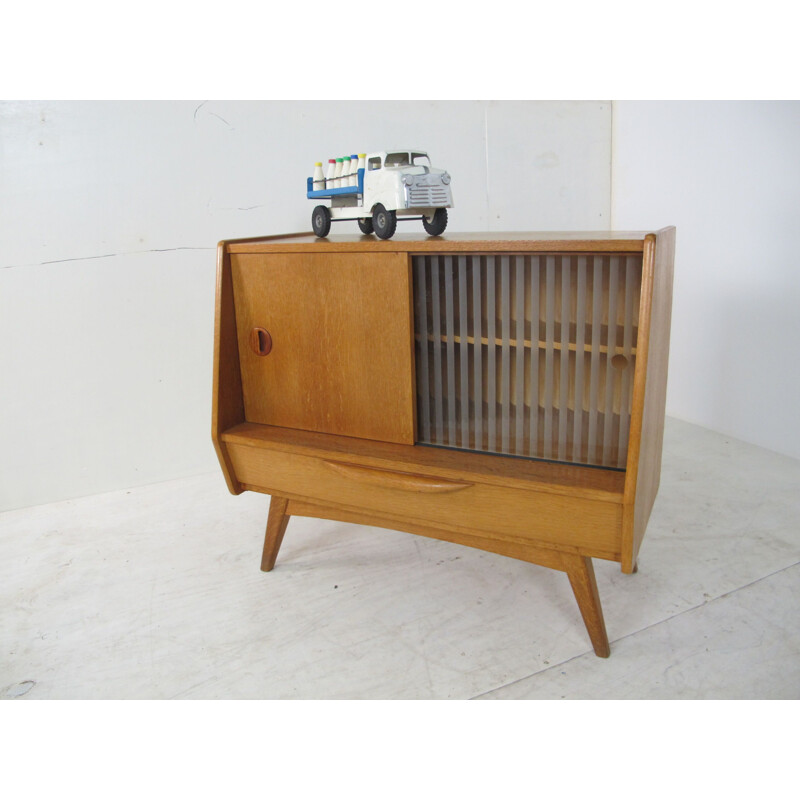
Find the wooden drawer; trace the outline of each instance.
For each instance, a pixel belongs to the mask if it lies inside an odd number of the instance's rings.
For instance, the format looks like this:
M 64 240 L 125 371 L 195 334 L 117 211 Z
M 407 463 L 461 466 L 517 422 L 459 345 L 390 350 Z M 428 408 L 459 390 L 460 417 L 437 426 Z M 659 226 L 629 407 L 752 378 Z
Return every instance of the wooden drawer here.
M 369 510 L 378 513 L 446 526 L 462 526 L 473 530 L 577 548 L 614 557 L 620 550 L 622 507 L 619 503 L 572 497 L 534 489 L 520 489 L 482 483 L 464 472 L 462 479 L 446 478 L 425 471 L 401 472 L 337 460 L 231 443 L 228 450 L 238 479 L 245 486 L 292 499 L 306 499 L 344 508 Z

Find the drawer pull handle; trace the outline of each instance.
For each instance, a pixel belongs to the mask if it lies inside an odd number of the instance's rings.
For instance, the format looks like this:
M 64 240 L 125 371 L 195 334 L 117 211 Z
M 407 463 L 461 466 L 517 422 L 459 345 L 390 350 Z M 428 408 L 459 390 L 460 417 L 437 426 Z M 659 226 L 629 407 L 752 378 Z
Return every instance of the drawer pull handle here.
M 265 356 L 269 354 L 272 348 L 272 338 L 268 331 L 263 328 L 256 327 L 252 329 L 249 339 L 251 349 L 259 356 Z
M 471 483 L 459 482 L 424 476 L 328 461 L 323 461 L 325 465 L 342 476 L 359 482 L 366 483 L 384 488 L 395 489 L 413 492 L 432 493 L 447 493 L 459 491 L 471 487 Z

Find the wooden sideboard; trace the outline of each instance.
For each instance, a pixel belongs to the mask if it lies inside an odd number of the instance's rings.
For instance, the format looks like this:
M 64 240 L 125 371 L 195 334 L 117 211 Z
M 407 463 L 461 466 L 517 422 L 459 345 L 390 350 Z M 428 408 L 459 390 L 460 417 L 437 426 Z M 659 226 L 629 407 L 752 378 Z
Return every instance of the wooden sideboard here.
M 597 656 L 609 656 L 609 645 L 591 559 L 617 560 L 626 574 L 636 571 L 636 560 L 659 484 L 668 359 L 675 230 L 668 227 L 655 233 L 541 233 L 457 234 L 427 238 L 400 235 L 386 242 L 367 236 L 334 236 L 323 240 L 307 234 L 223 241 L 218 246 L 212 437 L 230 492 L 255 491 L 271 495 L 262 563 L 265 572 L 273 568 L 290 516 L 306 516 L 388 528 L 468 545 L 566 572 Z

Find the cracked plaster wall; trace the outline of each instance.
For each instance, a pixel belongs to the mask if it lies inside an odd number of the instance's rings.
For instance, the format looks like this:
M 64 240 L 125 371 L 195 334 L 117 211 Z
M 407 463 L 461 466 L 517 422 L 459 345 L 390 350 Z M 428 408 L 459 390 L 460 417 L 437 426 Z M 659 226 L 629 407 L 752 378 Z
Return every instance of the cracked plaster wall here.
M 195 102 L 0 102 L 0 452 L 0 511 L 216 470 L 210 438 L 210 414 L 215 246 L 219 239 L 309 230 L 312 203 L 305 198 L 305 180 L 315 161 L 347 153 L 397 146 L 423 147 L 452 174 L 455 203 L 449 230 L 600 230 L 609 228 L 610 192 L 611 106 L 605 102 Z M 341 232 L 355 232 L 355 225 L 342 222 Z

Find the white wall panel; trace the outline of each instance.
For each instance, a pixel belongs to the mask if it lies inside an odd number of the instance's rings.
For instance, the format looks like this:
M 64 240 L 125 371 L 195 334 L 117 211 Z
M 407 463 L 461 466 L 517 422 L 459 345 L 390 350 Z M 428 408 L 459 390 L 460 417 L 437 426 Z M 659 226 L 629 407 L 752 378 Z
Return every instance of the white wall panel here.
M 800 258 L 795 235 L 800 226 L 800 102 L 622 102 L 613 104 L 613 228 L 634 229 L 673 224 L 677 226 L 674 299 L 667 404 L 667 413 L 800 459 L 800 427 L 797 423 L 797 399 L 800 395 Z
M 0 453 L 0 497 L 5 508 L 29 505 L 207 471 L 215 466 L 210 437 L 211 350 L 213 342 L 214 263 L 212 253 L 177 251 L 134 256 L 128 255 L 0 271 Z
M 593 102 L 195 102 L 0 102 L 0 450 L 0 508 L 14 508 L 216 469 L 210 438 L 210 409 L 215 245 L 219 239 L 309 230 L 313 203 L 305 198 L 305 181 L 316 160 L 385 147 L 410 146 L 429 149 L 435 164 L 451 171 L 455 201 L 449 231 L 607 228 L 609 215 L 610 103 Z M 356 231 L 355 223 L 341 223 L 331 233 Z M 423 233 L 418 221 L 398 229 Z

